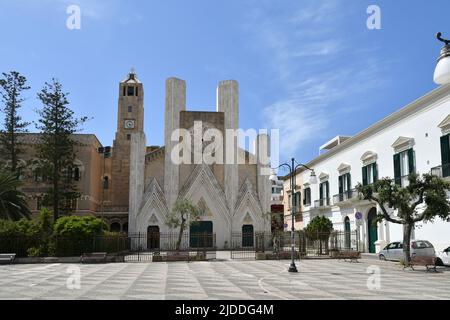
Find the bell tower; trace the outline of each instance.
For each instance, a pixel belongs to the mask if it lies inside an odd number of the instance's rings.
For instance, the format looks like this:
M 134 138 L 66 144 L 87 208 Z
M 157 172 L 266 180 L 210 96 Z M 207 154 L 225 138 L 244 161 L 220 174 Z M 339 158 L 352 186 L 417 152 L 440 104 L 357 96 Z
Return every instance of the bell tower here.
M 139 80 L 133 68 L 124 80 L 120 82 L 119 90 L 117 128 L 113 145 L 113 150 L 111 168 L 111 203 L 107 211 L 121 213 L 128 213 L 129 207 L 129 188 L 130 166 L 130 153 L 131 137 L 133 133 L 139 133 L 144 131 L 144 92 L 142 83 Z

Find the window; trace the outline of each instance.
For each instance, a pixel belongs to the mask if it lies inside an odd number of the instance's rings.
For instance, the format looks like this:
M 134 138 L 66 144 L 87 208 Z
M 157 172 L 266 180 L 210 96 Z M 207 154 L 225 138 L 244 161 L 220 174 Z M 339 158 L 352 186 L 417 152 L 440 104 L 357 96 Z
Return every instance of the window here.
M 128 86 L 127 89 L 127 96 L 135 96 L 135 87 L 131 86 Z
M 319 191 L 320 203 L 319 201 L 320 206 L 329 205 L 329 182 L 327 181 L 320 183 L 319 187 Z
M 351 185 L 351 174 L 349 173 L 347 173 L 340 176 L 339 177 L 339 200 L 342 201 L 349 198 L 350 197 Z
M 37 182 L 43 182 L 47 181 L 47 177 L 44 173 L 44 170 L 40 168 L 36 168 L 33 173 L 34 175 L 34 181 Z
M 303 204 L 306 206 L 310 206 L 311 204 L 311 189 L 312 188 L 308 187 L 304 189 L 304 193 Z
M 445 177 L 449 177 L 450 175 L 450 134 L 441 137 L 440 141 L 441 145 L 441 157 L 442 163 L 441 161 L 442 167 L 442 176 Z
M 131 134 L 127 134 L 127 140 L 131 140 Z
M 362 169 L 363 185 L 366 186 L 375 183 L 378 179 L 378 169 L 376 161 L 375 163 L 373 163 L 363 167 Z
M 80 181 L 81 176 L 80 175 L 80 169 L 77 167 L 75 167 L 74 170 L 73 175 L 74 173 L 74 180 L 76 181 Z
M 132 106 L 128 106 L 128 112 L 131 113 L 133 108 Z
M 109 178 L 108 176 L 104 176 L 103 181 L 103 189 L 109 189 Z
M 394 175 L 395 181 L 398 185 L 405 186 L 408 182 L 407 178 L 411 173 L 415 172 L 415 166 L 414 151 L 412 148 L 401 152 L 394 155 Z
M 68 210 L 66 211 L 71 212 L 76 211 L 77 205 L 77 198 L 65 198 L 65 210 Z

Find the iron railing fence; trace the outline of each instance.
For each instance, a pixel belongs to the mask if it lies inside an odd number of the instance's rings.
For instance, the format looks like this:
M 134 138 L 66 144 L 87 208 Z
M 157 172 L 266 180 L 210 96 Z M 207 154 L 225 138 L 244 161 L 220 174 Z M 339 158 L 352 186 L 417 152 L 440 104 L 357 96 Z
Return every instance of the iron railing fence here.
M 142 233 L 140 234 L 126 234 L 112 235 L 68 237 L 57 236 L 45 237 L 34 236 L 26 237 L 11 236 L 5 237 L 0 237 L 0 253 L 16 253 L 17 257 L 38 257 L 53 256 L 58 257 L 79 256 L 85 253 L 100 252 L 105 252 L 109 254 L 117 254 L 122 255 L 133 254 L 137 252 L 157 253 L 174 252 L 207 252 L 216 250 L 216 237 L 214 233 L 198 234 L 193 234 L 183 233 L 181 236 L 177 233 Z
M 258 253 L 266 253 L 270 255 L 274 255 L 275 258 L 280 257 L 289 258 L 292 251 L 292 246 L 294 246 L 294 254 L 295 258 L 312 256 L 333 256 L 333 252 L 345 250 L 360 250 L 358 231 L 333 231 L 325 233 L 321 232 L 309 233 L 303 230 L 300 231 L 295 231 L 293 242 L 291 236 L 291 232 L 267 233 L 240 233 L 236 232 L 232 234 L 231 251 L 231 255 L 232 259 L 255 259 Z

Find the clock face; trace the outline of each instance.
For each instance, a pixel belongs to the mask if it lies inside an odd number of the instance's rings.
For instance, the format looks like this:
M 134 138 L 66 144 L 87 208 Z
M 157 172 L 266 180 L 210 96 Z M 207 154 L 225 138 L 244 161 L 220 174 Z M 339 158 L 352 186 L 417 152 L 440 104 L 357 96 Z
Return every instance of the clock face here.
M 125 120 L 124 126 L 125 124 L 125 129 L 133 129 L 135 126 L 135 121 L 133 120 Z

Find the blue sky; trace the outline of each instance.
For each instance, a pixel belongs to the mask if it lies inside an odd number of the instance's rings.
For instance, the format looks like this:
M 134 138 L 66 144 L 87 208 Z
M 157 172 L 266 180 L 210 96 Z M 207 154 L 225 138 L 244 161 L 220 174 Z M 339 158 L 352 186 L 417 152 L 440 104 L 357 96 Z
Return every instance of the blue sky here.
M 37 118 L 33 110 L 40 106 L 35 93 L 52 77 L 58 78 L 70 94 L 71 105 L 78 115 L 93 117 L 84 127 L 83 132 L 96 134 L 104 145 L 112 144 L 116 127 L 118 84 L 133 65 L 145 87 L 145 129 L 149 145 L 163 145 L 164 80 L 172 75 L 187 80 L 187 110 L 215 110 L 216 85 L 220 80 L 235 79 L 240 83 L 240 125 L 242 129 L 279 128 L 281 137 L 281 162 L 294 156 L 300 161 L 306 162 L 316 156 L 320 145 L 339 134 L 352 135 L 436 87 L 432 80 L 435 64 L 441 45 L 434 37 L 438 30 L 450 38 L 450 2 L 446 0 L 417 1 L 409 0 L 384 1 L 344 0 L 247 1 L 243 0 L 212 1 L 208 0 L 151 1 L 143 0 L 0 0 L 0 27 L 2 31 L 0 50 L 0 71 L 16 70 L 26 75 L 32 88 L 27 94 L 23 115 L 28 121 Z M 371 3 L 381 7 L 381 30 L 370 30 L 366 28 L 367 8 Z M 82 13 L 81 30 L 68 30 L 66 8 L 72 4 L 79 5 Z

